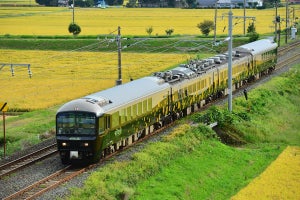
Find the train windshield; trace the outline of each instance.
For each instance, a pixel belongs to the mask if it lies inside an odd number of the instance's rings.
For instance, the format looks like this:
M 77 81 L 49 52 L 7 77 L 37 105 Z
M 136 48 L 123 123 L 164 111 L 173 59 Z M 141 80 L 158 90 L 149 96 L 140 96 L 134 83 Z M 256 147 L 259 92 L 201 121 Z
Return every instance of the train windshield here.
M 57 127 L 57 134 L 75 134 L 88 135 L 95 134 L 96 124 L 96 118 L 94 114 L 88 113 L 81 113 L 72 112 L 68 113 L 61 113 L 57 115 L 56 125 Z

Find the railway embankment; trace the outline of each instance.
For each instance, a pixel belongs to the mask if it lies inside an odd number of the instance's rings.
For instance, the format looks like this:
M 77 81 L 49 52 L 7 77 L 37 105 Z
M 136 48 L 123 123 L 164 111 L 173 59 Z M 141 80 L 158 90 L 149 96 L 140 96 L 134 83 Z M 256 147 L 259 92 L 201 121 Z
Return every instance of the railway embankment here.
M 226 106 L 217 106 L 210 108 L 207 112 L 198 113 L 181 122 L 170 134 L 158 142 L 151 143 L 139 152 L 134 154 L 131 159 L 124 161 L 117 161 L 103 167 L 92 174 L 87 180 L 84 187 L 73 189 L 71 199 L 83 199 L 87 198 L 108 199 L 122 198 L 143 199 L 229 199 L 250 183 L 264 171 L 283 151 L 288 146 L 300 146 L 300 139 L 298 118 L 300 111 L 299 100 L 300 65 L 297 65 L 284 74 L 248 92 L 248 101 L 242 96 L 234 100 L 232 113 L 228 113 Z M 230 132 L 239 141 L 243 141 L 243 144 L 231 145 L 224 144 L 213 130 L 199 123 L 202 119 L 206 120 L 218 121 L 219 127 L 223 132 Z M 280 198 L 288 196 L 296 197 L 299 185 L 298 180 L 294 178 L 292 173 L 290 178 L 282 179 L 282 188 L 287 187 L 284 181 L 289 181 L 288 188 L 283 189 Z M 263 186 L 268 190 L 274 189 L 271 179 Z M 294 171 L 299 171 L 299 165 L 291 165 Z

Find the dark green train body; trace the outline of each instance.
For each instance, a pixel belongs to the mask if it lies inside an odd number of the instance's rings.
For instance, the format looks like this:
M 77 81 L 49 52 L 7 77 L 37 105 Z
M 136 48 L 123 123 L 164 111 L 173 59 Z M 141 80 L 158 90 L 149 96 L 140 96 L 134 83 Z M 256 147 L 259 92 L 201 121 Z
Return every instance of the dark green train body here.
M 121 85 L 92 94 L 85 97 L 68 102 L 59 109 L 56 116 L 56 136 L 58 148 L 63 163 L 89 163 L 98 161 L 100 158 L 118 149 L 128 145 L 142 137 L 167 124 L 198 109 L 212 99 L 227 94 L 228 64 L 228 54 L 221 54 L 204 60 L 193 60 L 168 71 L 155 73 L 151 76 L 146 77 Z M 233 89 L 238 88 L 248 81 L 256 79 L 274 69 L 276 63 L 277 49 L 277 44 L 270 40 L 264 39 L 235 48 L 233 53 L 232 66 Z

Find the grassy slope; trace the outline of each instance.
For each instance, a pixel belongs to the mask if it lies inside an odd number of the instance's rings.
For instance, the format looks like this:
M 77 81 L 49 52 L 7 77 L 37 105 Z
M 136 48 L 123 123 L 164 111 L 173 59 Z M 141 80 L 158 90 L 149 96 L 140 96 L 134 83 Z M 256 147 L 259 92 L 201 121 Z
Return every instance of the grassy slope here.
M 132 199 L 228 199 L 255 178 L 279 155 L 286 145 L 295 145 L 300 146 L 300 140 L 299 125 L 296 119 L 300 112 L 299 108 L 300 74 L 299 65 L 285 75 L 274 79 L 258 89 L 249 92 L 250 101 L 246 102 L 243 96 L 234 101 L 234 115 L 228 115 L 226 109 L 217 109 L 222 119 L 223 129 L 230 127 L 239 138 L 249 143 L 239 148 L 227 146 L 218 141 L 211 130 L 203 126 L 191 127 L 184 123 L 162 142 L 150 144 L 141 152 L 134 155 L 132 160 L 127 162 L 118 162 L 106 166 L 93 174 L 87 181 L 85 187 L 80 190 L 75 189 L 73 195 L 70 199 L 82 199 L 86 198 L 103 199 L 113 199 L 126 196 Z M 228 118 L 233 122 L 234 126 L 224 123 L 224 118 Z M 195 116 L 190 119 L 199 119 Z M 205 115 L 201 113 L 195 115 Z
M 116 46 L 112 44 L 108 45 L 109 43 L 107 39 L 103 38 L 98 38 L 94 36 L 86 36 L 78 37 L 75 39 L 72 37 L 42 37 L 44 36 L 37 37 L 29 36 L 19 37 L 13 36 L 15 37 L 0 37 L 0 43 L 1 41 L 0 49 L 11 49 L 34 50 L 42 50 L 65 51 L 75 51 L 73 50 L 82 51 L 116 51 Z M 121 51 L 128 52 L 161 52 L 161 47 L 169 47 L 163 51 L 166 53 L 173 52 L 183 53 L 186 48 L 188 51 L 192 51 L 192 49 L 196 49 L 196 52 L 199 52 L 199 46 L 205 46 L 211 48 L 210 52 L 211 51 L 218 52 L 225 52 L 227 48 L 227 44 L 225 42 L 223 45 L 216 47 L 210 47 L 213 40 L 212 38 L 202 38 L 194 36 L 194 37 L 191 36 L 187 38 L 183 37 L 156 37 L 150 38 L 130 37 L 129 35 L 128 40 L 122 40 L 122 46 L 130 45 L 130 48 L 125 48 Z M 234 46 L 238 46 L 247 42 L 249 38 L 245 37 L 235 38 Z M 96 40 L 101 44 L 105 44 L 98 47 L 91 50 L 87 48 L 83 48 L 95 43 Z M 124 38 L 127 36 L 123 36 Z

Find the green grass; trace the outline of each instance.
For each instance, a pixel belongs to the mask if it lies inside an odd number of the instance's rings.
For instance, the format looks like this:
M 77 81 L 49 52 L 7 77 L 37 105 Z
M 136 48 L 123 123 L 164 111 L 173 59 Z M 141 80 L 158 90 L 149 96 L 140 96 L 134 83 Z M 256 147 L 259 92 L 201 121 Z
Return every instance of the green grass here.
M 89 177 L 82 189 L 74 188 L 70 199 L 119 199 L 123 197 L 130 197 L 130 199 L 229 199 L 261 173 L 282 151 L 288 145 L 300 145 L 300 139 L 299 126 L 297 118 L 300 112 L 299 103 L 299 86 L 300 74 L 298 65 L 285 75 L 275 78 L 268 83 L 248 93 L 249 100 L 247 101 L 242 97 L 234 100 L 234 112 L 229 114 L 226 107 L 213 107 L 206 113 L 195 114 L 187 120 L 200 121 L 208 118 L 219 121 L 221 130 L 231 132 L 248 144 L 237 147 L 228 146 L 220 142 L 213 131 L 205 126 L 189 126 L 185 120 L 182 124 L 161 142 L 152 143 L 140 152 L 135 154 L 131 160 L 124 162 L 115 162 L 103 167 Z
M 103 36 L 79 36 L 75 38 L 71 36 L 15 36 L 8 35 L 0 37 L 0 49 L 11 49 L 34 50 L 42 50 L 65 51 L 77 50 L 84 51 L 116 51 L 117 49 L 115 41 L 111 42 Z M 169 53 L 174 52 L 181 53 L 190 52 L 192 53 L 197 52 L 201 52 L 201 49 L 205 48 L 207 53 L 208 52 L 215 54 L 217 52 L 225 52 L 227 49 L 227 43 L 216 47 L 212 47 L 213 39 L 193 37 L 187 37 L 189 38 L 181 37 L 157 38 L 150 38 L 132 37 L 121 36 L 124 38 L 130 38 L 127 40 L 122 40 L 122 47 L 129 46 L 121 51 L 126 52 L 164 52 Z M 239 37 L 234 42 L 234 46 L 238 46 L 247 43 L 248 39 L 244 37 Z M 99 43 L 98 47 L 89 48 L 89 45 Z
M 254 151 L 251 149 L 235 149 L 227 146 L 217 141 L 209 141 L 202 143 L 191 152 L 182 156 L 177 156 L 169 162 L 168 166 L 154 176 L 137 184 L 133 199 L 219 199 L 228 199 L 237 192 L 244 186 L 248 184 L 252 179 L 258 175 L 261 170 L 265 169 L 272 160 L 277 156 L 280 151 L 273 146 L 265 147 L 261 149 Z
M 38 144 L 41 140 L 46 139 L 49 137 L 53 137 L 55 132 L 55 113 L 58 108 L 57 106 L 44 110 L 40 110 L 29 112 L 14 116 L 6 116 L 6 155 L 9 155 L 15 152 L 23 150 L 35 144 Z M 3 130 L 1 130 L 0 141 L 1 146 L 0 151 L 0 157 L 4 156 L 3 155 L 3 151 L 2 144 L 4 143 Z M 3 122 L 1 119 L 0 123 L 0 127 L 3 128 Z
M 238 191 L 248 183 L 269 165 L 278 155 L 283 150 L 276 145 L 265 145 L 255 149 L 247 148 L 232 148 L 221 143 L 215 136 L 214 132 L 210 129 L 202 125 L 188 128 L 184 125 L 185 132 L 180 135 L 166 139 L 161 142 L 153 143 L 146 147 L 142 152 L 136 153 L 130 161 L 126 162 L 117 162 L 107 165 L 91 175 L 86 182 L 86 186 L 82 189 L 74 188 L 71 199 L 118 199 L 121 195 L 129 196 L 133 199 L 227 199 Z

